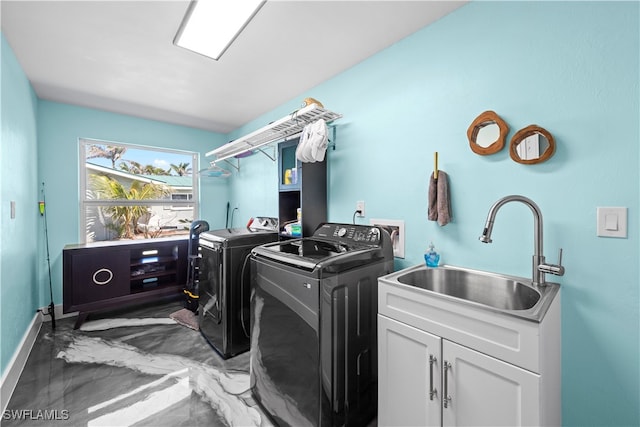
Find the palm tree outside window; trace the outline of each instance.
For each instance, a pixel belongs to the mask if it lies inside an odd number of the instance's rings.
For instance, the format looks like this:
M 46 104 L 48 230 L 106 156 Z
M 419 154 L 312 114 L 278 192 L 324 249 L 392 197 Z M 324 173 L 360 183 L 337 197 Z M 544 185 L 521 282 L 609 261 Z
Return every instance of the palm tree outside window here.
M 143 239 L 188 234 L 190 224 L 198 215 L 198 189 L 198 181 L 192 170 L 198 170 L 198 153 L 147 147 L 85 139 L 80 139 L 80 158 L 85 160 L 81 167 L 81 234 L 86 242 L 128 239 Z

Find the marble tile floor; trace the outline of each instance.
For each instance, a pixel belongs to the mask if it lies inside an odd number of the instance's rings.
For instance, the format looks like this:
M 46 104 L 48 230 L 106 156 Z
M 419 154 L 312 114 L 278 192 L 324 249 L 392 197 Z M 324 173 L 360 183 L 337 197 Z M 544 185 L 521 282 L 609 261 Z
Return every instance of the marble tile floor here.
M 91 315 L 79 330 L 73 330 L 75 318 L 58 319 L 54 331 L 49 321 L 43 324 L 25 367 L 7 407 L 10 417 L 3 413 L 2 426 L 262 426 L 272 425 L 253 400 L 249 390 L 249 352 L 224 361 L 209 345 L 199 332 L 177 324 L 168 315 L 182 308 L 180 300 Z

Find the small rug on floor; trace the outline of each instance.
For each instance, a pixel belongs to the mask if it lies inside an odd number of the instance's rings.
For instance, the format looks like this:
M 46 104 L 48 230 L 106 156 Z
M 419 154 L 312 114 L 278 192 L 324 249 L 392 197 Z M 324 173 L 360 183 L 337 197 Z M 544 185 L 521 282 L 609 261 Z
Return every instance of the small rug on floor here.
M 198 319 L 195 313 L 188 309 L 184 308 L 175 312 L 171 313 L 169 317 L 179 324 L 188 327 L 197 331 L 199 330 L 199 324 Z

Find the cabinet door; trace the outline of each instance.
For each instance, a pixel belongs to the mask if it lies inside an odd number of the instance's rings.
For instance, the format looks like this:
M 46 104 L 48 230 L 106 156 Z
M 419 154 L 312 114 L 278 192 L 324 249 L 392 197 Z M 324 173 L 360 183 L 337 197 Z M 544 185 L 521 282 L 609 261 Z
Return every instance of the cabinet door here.
M 378 314 L 378 426 L 441 426 L 441 339 L 438 337 Z M 430 366 L 430 357 L 437 359 Z M 436 392 L 431 395 L 431 386 Z
M 301 164 L 296 157 L 296 152 L 299 142 L 299 138 L 292 140 L 283 142 L 278 145 L 278 158 L 279 180 L 279 187 L 280 191 L 300 190 L 301 174 Z
M 72 305 L 79 305 L 130 294 L 130 282 L 129 251 L 125 249 L 112 249 L 75 251 L 71 257 L 71 266 L 70 277 L 72 289 Z
M 539 425 L 539 375 L 443 339 L 443 363 L 451 366 L 443 368 L 443 391 L 451 398 L 446 403 L 447 407 L 443 409 L 443 426 L 510 426 Z

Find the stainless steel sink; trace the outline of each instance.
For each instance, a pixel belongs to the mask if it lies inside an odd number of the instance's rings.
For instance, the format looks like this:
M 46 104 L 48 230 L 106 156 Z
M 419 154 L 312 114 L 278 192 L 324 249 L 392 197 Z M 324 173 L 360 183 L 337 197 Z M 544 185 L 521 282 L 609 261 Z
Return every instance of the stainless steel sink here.
M 529 279 L 451 266 L 444 266 L 436 268 L 428 268 L 424 265 L 418 265 L 384 276 L 380 280 L 389 283 L 397 283 L 421 289 L 446 298 L 451 298 L 462 303 L 469 304 L 531 320 L 540 321 L 557 292 L 560 285 L 551 282 L 541 286 L 534 286 Z
M 446 268 L 426 268 L 413 271 L 398 277 L 398 282 L 422 288 L 435 292 L 505 310 L 524 310 L 532 308 L 540 299 L 540 292 L 516 280 L 484 274 L 480 274 L 465 270 Z

